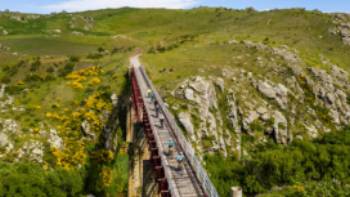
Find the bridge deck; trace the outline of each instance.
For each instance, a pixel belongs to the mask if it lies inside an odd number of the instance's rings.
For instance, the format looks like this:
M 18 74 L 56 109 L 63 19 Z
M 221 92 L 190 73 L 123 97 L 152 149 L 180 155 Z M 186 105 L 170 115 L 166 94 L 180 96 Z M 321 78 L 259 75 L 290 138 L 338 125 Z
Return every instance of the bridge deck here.
M 160 124 L 160 117 L 166 115 L 160 112 L 159 116 L 157 118 L 154 104 L 151 99 L 147 97 L 147 90 L 150 89 L 149 85 L 140 70 L 140 66 L 134 64 L 134 69 L 139 88 L 141 92 L 145 107 L 149 116 L 150 121 L 157 143 L 165 172 L 171 180 L 168 180 L 169 187 L 171 188 L 173 192 L 176 196 L 187 197 L 191 197 L 204 196 L 203 192 L 201 188 L 200 184 L 196 178 L 194 173 L 187 158 L 185 156 L 181 169 L 177 168 L 178 164 L 175 158 L 176 154 L 183 153 L 182 147 L 177 144 L 171 155 L 167 155 L 164 151 L 166 148 L 165 142 L 168 140 L 172 140 L 176 142 L 176 138 L 169 127 L 169 123 L 168 123 L 165 118 L 164 125 L 161 129 Z

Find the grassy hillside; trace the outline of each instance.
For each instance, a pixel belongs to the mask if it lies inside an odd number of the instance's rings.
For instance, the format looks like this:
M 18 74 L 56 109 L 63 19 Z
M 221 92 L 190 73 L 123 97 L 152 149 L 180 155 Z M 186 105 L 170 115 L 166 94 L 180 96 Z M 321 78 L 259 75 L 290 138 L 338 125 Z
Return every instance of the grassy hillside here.
M 123 8 L 73 13 L 59 13 L 47 15 L 0 12 L 0 80 L 6 87 L 0 105 L 0 146 L 3 170 L 0 174 L 5 174 L 9 171 L 19 173 L 9 177 L 8 182 L 0 181 L 0 192 L 10 195 L 27 191 L 27 182 L 34 182 L 39 186 L 32 191 L 32 196 L 42 195 L 43 191 L 54 189 L 63 196 L 75 196 L 92 193 L 104 196 L 113 196 L 126 193 L 127 169 L 127 156 L 124 149 L 124 120 L 129 91 L 126 75 L 128 70 L 128 57 L 137 50 L 142 51 L 142 60 L 153 81 L 178 118 L 181 112 L 190 114 L 195 132 L 191 134 L 183 128 L 201 157 L 222 196 L 227 196 L 230 187 L 235 184 L 241 185 L 247 195 L 301 195 L 310 196 L 329 195 L 328 190 L 313 192 L 313 188 L 323 184 L 342 192 L 330 194 L 347 195 L 349 180 L 345 179 L 347 164 L 345 158 L 340 157 L 342 151 L 348 155 L 347 144 L 341 147 L 342 142 L 337 142 L 336 159 L 328 148 L 333 146 L 325 133 L 343 129 L 347 126 L 346 117 L 336 102 L 340 103 L 346 112 L 350 94 L 348 77 L 332 76 L 335 66 L 342 73 L 350 72 L 350 46 L 344 43 L 340 33 L 332 33 L 332 29 L 337 28 L 334 15 L 300 9 L 278 10 L 259 12 L 252 9 L 238 10 L 219 8 L 200 8 L 188 10 L 142 9 Z M 178 96 L 175 92 L 187 81 L 208 85 L 210 91 L 215 92 L 215 107 L 202 105 Z M 114 108 L 119 114 L 118 128 L 111 133 L 117 138 L 111 149 L 103 149 L 100 137 Z M 267 98 L 258 89 L 263 80 L 277 88 L 282 86 L 288 88 L 287 104 L 273 98 Z M 316 152 L 331 165 L 339 166 L 319 169 L 317 158 L 311 159 L 299 155 L 306 146 L 311 146 L 310 155 L 320 147 L 326 147 L 323 152 Z M 277 124 L 277 129 L 288 132 L 287 143 L 280 146 L 277 131 L 266 131 Z M 286 168 L 289 178 L 284 174 L 265 175 L 264 168 Z M 254 110 L 263 108 L 274 114 L 265 121 L 263 117 L 257 118 Z M 296 169 L 288 168 L 295 164 L 284 151 L 293 155 L 303 164 Z M 32 171 L 25 170 L 33 165 L 44 175 L 30 179 Z M 12 186 L 11 179 L 24 176 L 25 181 Z M 332 104 L 323 100 L 328 93 L 335 94 Z M 65 179 L 66 173 L 78 178 L 74 184 Z M 235 121 L 231 121 L 233 102 L 237 107 Z M 331 110 L 338 110 L 341 121 L 337 123 Z M 111 95 L 119 96 L 118 105 L 113 106 Z M 58 183 L 45 189 L 46 182 L 53 179 Z M 282 122 L 277 122 L 276 114 L 283 114 Z M 201 109 L 208 113 L 208 117 L 202 117 Z M 283 163 L 273 163 L 278 159 L 287 161 Z M 316 139 L 326 140 L 325 145 Z M 202 81 L 195 81 L 195 75 Z M 224 82 L 223 88 L 217 82 Z M 255 172 L 252 166 L 259 166 Z M 300 70 L 301 74 L 296 74 L 295 70 Z M 313 72 L 310 68 L 320 69 Z

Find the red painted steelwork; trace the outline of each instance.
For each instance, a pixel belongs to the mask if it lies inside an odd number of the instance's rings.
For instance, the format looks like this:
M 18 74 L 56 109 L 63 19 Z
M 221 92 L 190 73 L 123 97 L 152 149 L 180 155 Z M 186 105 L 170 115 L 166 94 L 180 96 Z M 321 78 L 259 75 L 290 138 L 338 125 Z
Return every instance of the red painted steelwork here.
M 141 122 L 142 118 L 142 112 L 143 106 L 144 104 L 142 99 L 140 90 L 138 86 L 134 70 L 133 68 L 131 71 L 131 76 L 132 94 L 132 99 L 135 111 L 136 111 L 136 118 L 138 122 Z
M 142 99 L 141 92 L 139 88 L 135 74 L 134 69 L 132 69 L 131 72 L 132 97 L 133 105 L 136 113 L 136 119 L 138 122 L 142 122 L 143 130 L 148 143 L 151 154 L 151 162 L 156 175 L 156 180 L 158 183 L 159 188 L 159 192 L 162 197 L 171 197 L 168 186 L 168 182 L 166 178 L 165 179 L 165 174 L 159 154 L 159 150 L 156 143 L 154 139 L 154 135 L 149 121 L 147 112 L 144 105 L 144 101 Z

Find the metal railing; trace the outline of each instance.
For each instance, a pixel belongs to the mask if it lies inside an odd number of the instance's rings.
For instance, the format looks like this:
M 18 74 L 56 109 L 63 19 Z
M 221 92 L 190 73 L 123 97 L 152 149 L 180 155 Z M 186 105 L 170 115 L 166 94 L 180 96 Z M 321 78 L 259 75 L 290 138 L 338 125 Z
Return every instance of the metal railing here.
M 186 157 L 187 158 L 196 177 L 200 183 L 202 188 L 207 195 L 211 197 L 220 197 L 216 189 L 209 178 L 206 171 L 202 166 L 200 161 L 195 154 L 195 152 L 191 144 L 187 140 L 177 125 L 174 117 L 165 105 L 161 97 L 156 90 L 152 83 L 147 76 L 143 67 L 140 67 L 141 74 L 142 74 L 144 79 L 149 87 L 153 92 L 161 108 L 160 108 L 165 116 L 166 121 L 169 123 L 170 128 L 177 139 L 178 142 L 182 148 Z
M 172 197 L 180 197 L 178 190 L 177 190 L 175 182 L 173 180 L 172 174 L 170 173 L 168 168 L 166 167 L 164 167 L 165 178 L 167 179 L 168 183 L 168 189 Z M 169 165 L 163 152 L 161 141 L 158 135 L 155 133 L 156 131 L 153 124 L 151 124 L 152 132 L 153 132 L 156 143 L 159 150 L 159 154 L 161 158 L 162 167 L 163 166 L 169 166 Z M 138 75 L 136 70 L 134 70 L 133 74 L 135 74 L 131 77 L 135 77 L 135 79 L 138 85 L 139 93 L 142 98 L 145 98 L 146 96 L 142 91 L 139 84 L 140 82 L 137 77 Z M 145 106 L 147 118 L 150 120 L 151 120 L 150 114 Z M 140 74 L 143 75 L 142 71 L 140 70 L 141 71 Z M 145 78 L 142 76 L 141 76 L 141 77 Z M 148 82 L 146 81 L 145 81 L 146 83 Z

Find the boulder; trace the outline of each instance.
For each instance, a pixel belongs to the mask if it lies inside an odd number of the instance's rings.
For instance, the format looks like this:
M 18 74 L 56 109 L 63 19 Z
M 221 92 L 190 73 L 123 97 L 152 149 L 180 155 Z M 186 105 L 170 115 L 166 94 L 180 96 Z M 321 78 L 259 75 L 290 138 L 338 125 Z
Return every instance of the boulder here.
M 9 34 L 7 30 L 3 29 L 1 33 L 1 34 L 5 36 Z
M 185 99 L 193 101 L 195 101 L 194 94 L 194 90 L 190 88 L 186 88 L 184 91 L 184 93 Z
M 345 81 L 347 82 L 349 79 L 349 75 L 344 69 L 340 68 L 337 66 L 333 64 L 331 68 L 331 72 L 332 76 L 340 80 Z
M 52 33 L 59 34 L 63 33 L 62 32 L 62 30 L 60 29 L 54 29 L 53 28 Z
M 269 98 L 274 99 L 276 97 L 276 93 L 273 87 L 268 83 L 264 81 L 263 81 L 259 83 L 257 87 L 260 92 L 265 96 Z
M 62 139 L 58 134 L 56 129 L 51 128 L 49 131 L 49 133 L 48 142 L 49 142 L 51 147 L 62 150 L 64 146 L 63 145 L 63 141 Z
M 288 129 L 288 124 L 287 120 L 284 115 L 280 112 L 279 111 L 275 111 L 274 114 L 274 119 L 273 130 L 274 138 L 276 142 L 282 144 L 286 144 L 291 141 L 291 137 L 289 136 Z
M 6 133 L 16 133 L 18 131 L 18 127 L 19 127 L 16 121 L 11 119 L 7 119 L 3 121 L 2 122 L 2 127 L 3 125 L 2 131 Z
M 26 141 L 22 147 L 20 148 L 18 152 L 17 161 L 20 159 L 25 158 L 32 161 L 37 161 L 35 162 L 41 163 L 43 162 L 44 150 L 44 146 L 42 142 L 33 140 L 28 140 L 30 141 Z
M 191 139 L 194 139 L 195 135 L 194 131 L 194 127 L 191 120 L 191 115 L 186 112 L 180 112 L 178 115 L 178 119 L 181 124 L 185 129 L 187 133 L 191 136 Z
M 219 77 L 214 81 L 216 82 L 214 82 L 217 87 L 220 87 L 218 88 L 222 91 L 224 91 L 224 79 L 220 77 Z
M 256 111 L 259 115 L 262 115 L 268 112 L 268 109 L 264 107 L 260 106 L 259 106 Z
M 8 145 L 9 141 L 8 136 L 4 133 L 0 133 L 0 147 L 4 147 L 4 146 Z
M 72 35 L 79 36 L 83 36 L 84 34 L 84 33 L 76 31 L 74 31 L 73 30 Z
M 91 128 L 90 123 L 86 120 L 84 120 L 81 124 L 81 130 L 84 136 L 90 137 L 94 139 L 96 136 L 91 130 Z
M 110 98 L 113 106 L 117 106 L 118 102 L 118 96 L 114 93 L 113 93 Z
M 226 99 L 227 105 L 228 103 L 229 111 L 228 118 L 231 126 L 235 133 L 239 133 L 241 132 L 239 124 L 238 110 L 238 106 L 237 105 L 235 96 L 232 90 L 229 91 L 231 92 L 227 95 Z
M 1 154 L 0 152 L 0 157 L 4 155 L 2 155 L 4 152 L 4 154 L 6 154 L 14 148 L 14 146 L 9 138 L 7 134 L 3 133 L 0 133 L 0 149 L 5 150 L 3 153 L 2 152 Z
M 310 124 L 306 125 L 306 124 L 304 125 L 307 131 L 307 133 L 311 138 L 315 138 L 318 137 L 319 133 L 317 130 L 317 129 L 314 125 Z
M 264 81 L 258 81 L 257 87 L 258 91 L 268 98 L 273 99 L 277 102 L 282 109 L 286 109 L 288 104 L 288 89 L 282 84 L 278 84 L 274 86 L 271 85 L 270 82 Z

